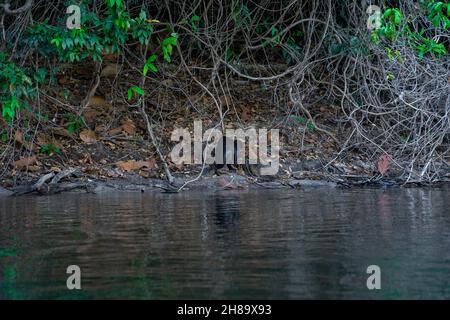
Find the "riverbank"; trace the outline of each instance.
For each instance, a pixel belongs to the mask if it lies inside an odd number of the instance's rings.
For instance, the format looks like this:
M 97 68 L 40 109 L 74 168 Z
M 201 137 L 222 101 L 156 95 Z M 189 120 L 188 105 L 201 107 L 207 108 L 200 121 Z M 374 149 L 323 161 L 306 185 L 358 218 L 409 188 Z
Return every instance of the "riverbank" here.
M 51 195 L 69 192 L 82 192 L 98 194 L 117 191 L 154 192 L 173 193 L 193 191 L 214 191 L 227 190 L 237 192 L 245 190 L 270 189 L 296 189 L 300 190 L 314 188 L 335 188 L 368 187 L 382 188 L 398 186 L 413 187 L 439 187 L 450 183 L 450 179 L 431 184 L 415 183 L 405 183 L 400 179 L 384 177 L 379 174 L 371 177 L 330 174 L 318 171 L 314 172 L 303 170 L 291 172 L 293 167 L 289 166 L 288 174 L 271 177 L 261 177 L 251 176 L 240 170 L 232 170 L 219 174 L 212 168 L 208 166 L 197 172 L 189 174 L 176 174 L 171 185 L 165 178 L 144 177 L 136 173 L 123 173 L 119 176 L 110 178 L 89 174 L 82 168 L 72 168 L 55 172 L 50 172 L 42 175 L 38 178 L 10 188 L 0 187 L 0 197 L 11 196 L 42 195 Z
M 309 113 L 315 115 L 313 119 L 292 111 L 292 104 L 273 101 L 270 91 L 253 82 L 243 81 L 230 83 L 229 94 L 220 97 L 220 104 L 226 107 L 221 118 L 212 117 L 217 111 L 214 99 L 205 95 L 195 101 L 202 111 L 193 110 L 189 97 L 166 100 L 168 96 L 164 88 L 155 88 L 155 95 L 161 98 L 161 108 L 170 113 L 162 120 L 156 122 L 157 112 L 151 115 L 154 140 L 149 133 L 147 124 L 140 113 L 136 111 L 130 112 L 130 106 L 121 97 L 98 93 L 90 98 L 82 113 L 83 122 L 76 125 L 73 121 L 62 116 L 56 107 L 51 113 L 56 115 L 52 121 L 44 124 L 39 132 L 31 132 L 21 128 L 11 128 L 12 142 L 1 145 L 2 155 L 0 162 L 0 186 L 17 195 L 34 193 L 51 194 L 74 190 L 126 189 L 155 188 L 173 190 L 183 190 L 203 188 L 232 189 L 253 188 L 296 188 L 308 185 L 342 186 L 346 187 L 366 185 L 429 185 L 450 181 L 450 164 L 446 158 L 436 159 L 433 168 L 434 176 L 421 176 L 417 170 L 411 170 L 408 163 L 400 157 L 383 153 L 372 153 L 361 143 L 350 142 L 351 131 L 340 119 L 342 115 L 339 107 L 332 103 L 321 102 L 312 104 L 308 107 Z M 279 131 L 279 171 L 274 177 L 255 176 L 241 170 L 216 177 L 214 170 L 208 166 L 203 171 L 200 165 L 176 164 L 171 158 L 171 152 L 177 143 L 171 140 L 172 133 L 179 128 L 185 128 L 190 134 L 194 132 L 194 122 L 200 119 L 203 124 L 203 131 L 213 128 L 234 129 L 275 129 Z M 82 91 L 87 81 L 77 74 L 84 69 L 81 65 L 78 69 L 68 69 L 65 76 L 72 85 L 71 105 L 78 105 L 83 98 Z M 172 185 L 167 184 L 167 171 L 176 178 Z M 222 180 L 233 181 L 229 186 Z M 106 86 L 107 78 L 100 83 Z

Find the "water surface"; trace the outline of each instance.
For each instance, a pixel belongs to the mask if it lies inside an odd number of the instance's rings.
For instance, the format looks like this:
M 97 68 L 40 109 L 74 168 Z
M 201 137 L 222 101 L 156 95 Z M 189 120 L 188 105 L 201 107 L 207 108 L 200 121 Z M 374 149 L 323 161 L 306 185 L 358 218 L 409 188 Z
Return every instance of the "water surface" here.
M 70 194 L 48 197 L 0 198 L 0 299 L 101 299 L 105 298 L 170 299 L 186 298 L 207 299 L 375 299 L 450 298 L 450 188 L 437 189 L 395 189 L 375 190 L 369 189 L 331 190 L 327 189 L 259 191 L 188 192 L 181 194 L 146 193 Z M 82 275 L 82 291 L 69 291 L 66 287 L 68 265 L 79 265 Z M 368 290 L 366 267 L 377 264 L 381 269 L 381 290 Z

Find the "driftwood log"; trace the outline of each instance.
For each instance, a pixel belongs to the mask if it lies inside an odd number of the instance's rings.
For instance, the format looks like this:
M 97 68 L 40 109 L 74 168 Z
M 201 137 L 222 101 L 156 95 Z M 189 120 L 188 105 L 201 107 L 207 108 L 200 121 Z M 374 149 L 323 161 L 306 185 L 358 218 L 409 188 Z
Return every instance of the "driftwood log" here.
M 72 175 L 76 174 L 78 170 L 72 168 L 59 172 L 61 173 L 56 174 L 53 172 L 44 175 L 40 177 L 38 181 L 30 185 L 24 186 L 17 189 L 11 196 L 20 196 L 36 192 L 42 195 L 47 195 L 56 194 L 76 189 L 86 189 L 88 192 L 91 188 L 91 184 L 87 182 L 68 182 L 60 183 L 61 180 Z M 51 181 L 48 183 L 46 182 Z

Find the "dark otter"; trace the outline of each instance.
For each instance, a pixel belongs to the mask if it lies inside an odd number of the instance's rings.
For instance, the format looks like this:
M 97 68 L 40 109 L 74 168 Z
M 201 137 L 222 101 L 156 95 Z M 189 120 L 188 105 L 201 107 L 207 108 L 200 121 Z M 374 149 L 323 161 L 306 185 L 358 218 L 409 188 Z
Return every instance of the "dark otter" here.
M 245 153 L 243 160 L 239 158 L 238 152 L 241 148 L 244 153 L 246 149 L 246 143 L 238 147 L 238 140 L 235 138 L 231 138 L 224 135 L 218 141 L 212 155 L 214 157 L 215 161 L 213 165 L 216 174 L 219 175 L 224 174 L 230 171 L 234 171 L 241 170 L 248 175 L 253 176 L 259 175 L 256 173 L 259 167 L 257 164 L 250 164 L 248 157 Z
M 227 170 L 236 170 L 238 165 L 238 161 L 237 156 L 238 147 L 236 139 L 231 139 L 223 135 L 222 137 L 217 143 L 212 155 L 214 156 L 215 160 L 214 164 L 214 168 L 216 172 L 216 174 L 220 174 Z M 231 149 L 229 148 L 230 144 L 232 147 Z

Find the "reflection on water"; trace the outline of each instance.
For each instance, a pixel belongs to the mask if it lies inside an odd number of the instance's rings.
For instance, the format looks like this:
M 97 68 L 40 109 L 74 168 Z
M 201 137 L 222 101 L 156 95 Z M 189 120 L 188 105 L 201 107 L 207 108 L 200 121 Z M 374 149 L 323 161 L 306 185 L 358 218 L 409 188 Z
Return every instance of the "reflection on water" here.
M 359 298 L 367 299 L 390 298 L 450 298 L 450 188 L 430 190 L 417 189 L 357 190 L 328 190 L 276 191 L 161 194 L 119 193 L 102 195 L 68 194 L 54 197 L 0 198 L 0 299 L 49 298 L 53 299 L 134 298 L 156 299 L 165 298 L 274 298 L 320 298 L 324 299 Z M 66 268 L 70 265 L 79 265 L 82 273 L 82 291 L 66 290 Z M 369 291 L 366 286 L 368 265 L 380 265 L 382 274 L 382 290 Z

